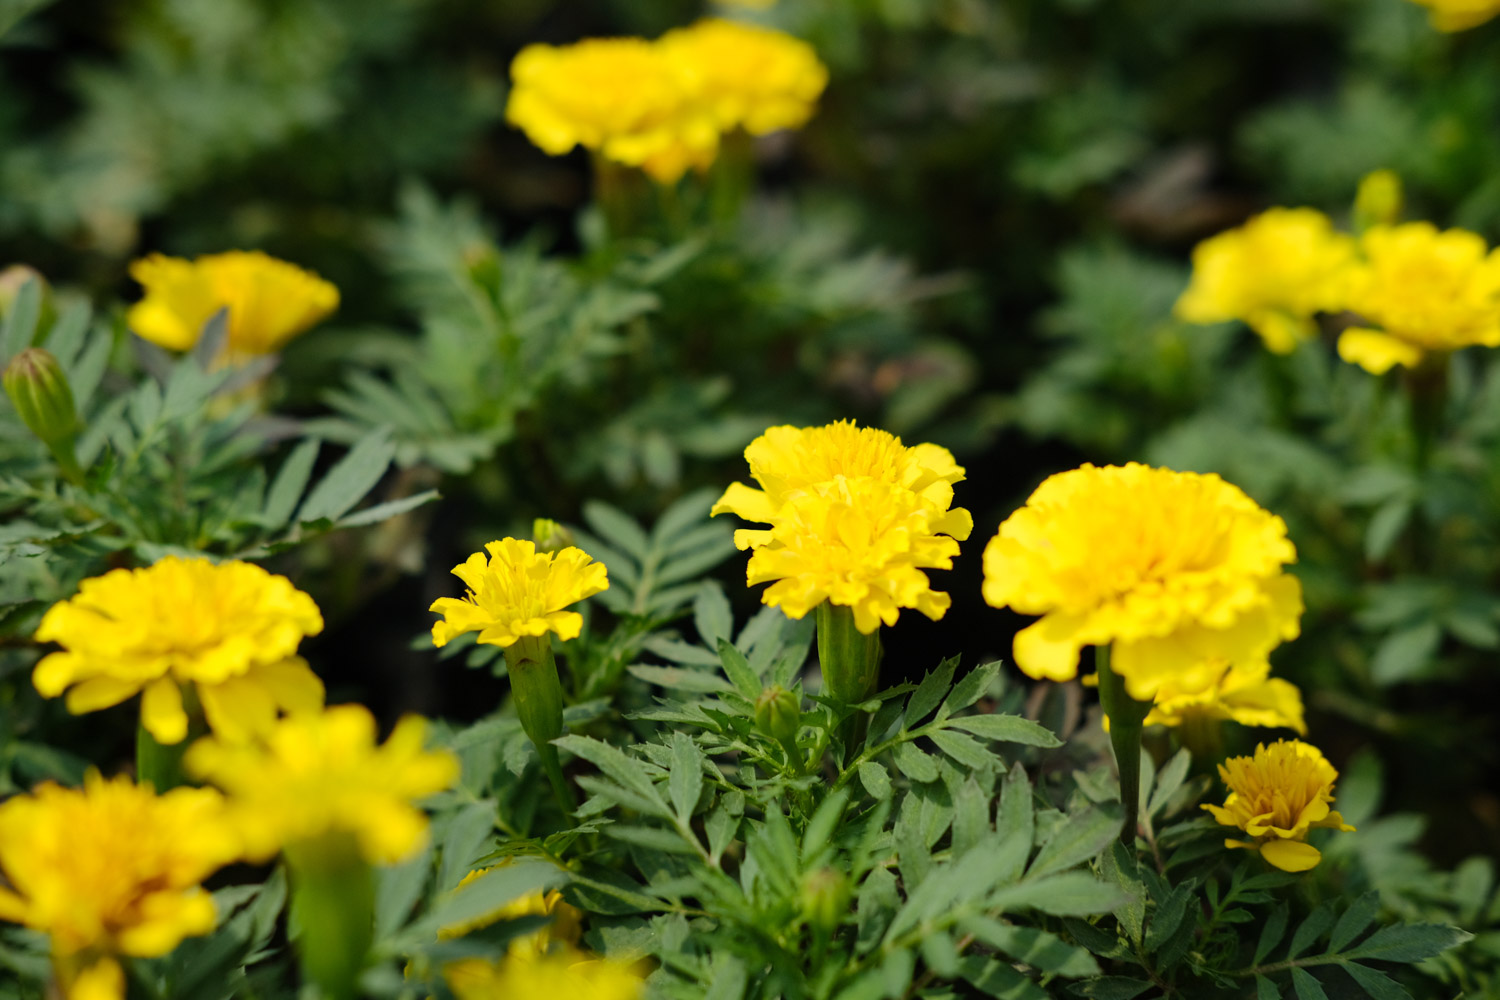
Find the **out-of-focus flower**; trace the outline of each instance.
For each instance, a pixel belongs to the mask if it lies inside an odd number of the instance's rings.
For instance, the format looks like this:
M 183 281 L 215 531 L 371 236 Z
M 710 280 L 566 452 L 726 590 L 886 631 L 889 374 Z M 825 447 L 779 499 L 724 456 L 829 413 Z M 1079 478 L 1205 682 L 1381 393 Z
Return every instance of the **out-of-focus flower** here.
M 1158 689 L 1154 705 L 1143 724 L 1173 727 L 1204 721 L 1231 720 L 1246 726 L 1285 727 L 1305 735 L 1304 709 L 1300 690 L 1289 681 L 1270 677 L 1270 663 L 1220 664 L 1221 673 L 1217 682 L 1201 690 L 1180 690 L 1169 678 Z
M 1305 841 L 1311 828 L 1332 828 L 1350 832 L 1355 828 L 1344 823 L 1340 813 L 1331 809 L 1333 786 L 1339 774 L 1317 748 L 1303 742 L 1282 740 L 1269 745 L 1258 745 L 1253 757 L 1235 757 L 1226 761 L 1217 768 L 1230 793 L 1223 807 L 1207 804 L 1203 806 L 1222 825 L 1237 827 L 1254 839 L 1249 841 L 1226 839 L 1226 847 L 1257 849 L 1270 864 L 1285 871 L 1298 872 L 1316 867 L 1322 854 Z
M 412 802 L 448 788 L 458 776 L 458 760 L 449 752 L 424 750 L 425 720 L 414 716 L 403 717 L 384 744 L 376 745 L 375 719 L 364 706 L 352 704 L 328 708 L 323 713 L 294 715 L 281 720 L 260 744 L 233 743 L 217 738 L 202 739 L 189 748 L 184 761 L 188 771 L 226 791 L 231 814 L 251 860 L 265 860 L 280 850 L 351 839 L 360 856 L 374 864 L 397 864 L 420 848 L 428 834 L 428 818 Z
M 566 948 L 549 953 L 521 953 L 493 962 L 477 959 L 453 963 L 444 970 L 446 980 L 458 1000 L 561 1000 L 574 997 L 590 1000 L 638 1000 L 644 989 L 643 977 L 634 964 L 593 957 L 576 949 Z
M 199 884 L 217 869 L 239 857 L 239 840 L 226 819 L 223 798 L 213 790 L 180 788 L 161 796 L 124 778 L 106 780 L 90 772 L 82 789 L 66 789 L 49 782 L 0 806 L 0 917 L 49 934 L 58 983 L 69 997 L 123 998 L 125 978 L 114 956 L 157 957 L 171 951 L 183 938 L 208 933 L 215 926 L 215 904 Z
M 509 955 L 531 954 L 545 954 L 556 944 L 567 946 L 576 945 L 581 933 L 582 911 L 563 901 L 560 890 L 532 892 L 474 919 L 441 927 L 437 936 L 443 940 L 458 938 L 503 920 L 511 920 L 531 916 L 551 917 L 551 923 L 531 933 L 511 940 L 506 948 Z M 460 889 L 492 871 L 512 863 L 507 859 L 493 866 L 471 872 L 458 883 Z
M 1401 179 L 1395 171 L 1388 169 L 1378 169 L 1367 174 L 1360 180 L 1356 195 L 1353 213 L 1357 229 L 1362 232 L 1376 225 L 1390 225 L 1396 223 L 1401 213 L 1403 201 L 1403 191 Z
M 1429 9 L 1430 23 L 1439 30 L 1449 32 L 1465 30 L 1485 22 L 1500 14 L 1500 0 L 1413 0 Z
M 773 523 L 784 505 L 842 477 L 852 480 L 866 478 L 916 494 L 933 514 L 930 530 L 963 541 L 972 532 L 972 518 L 966 509 L 952 508 L 953 484 L 964 479 L 964 472 L 948 450 L 932 443 L 906 447 L 899 438 L 880 429 L 856 427 L 852 421 L 841 421 L 823 427 L 801 428 L 785 426 L 771 427 L 746 448 L 744 454 L 760 490 L 734 482 L 713 506 L 710 514 L 732 513 L 750 522 Z M 735 543 L 741 550 L 770 543 L 771 530 L 742 529 L 735 532 Z
M 660 183 L 675 183 L 689 167 L 706 168 L 716 157 L 720 131 L 709 109 L 694 96 L 692 81 L 682 66 L 666 58 L 659 45 L 639 38 L 588 39 L 562 47 L 534 43 L 521 51 L 511 65 L 512 89 L 506 112 L 508 122 L 524 130 L 529 140 L 550 155 L 563 155 L 579 145 L 617 163 L 640 168 Z
M 747 584 L 773 583 L 763 595 L 763 603 L 780 607 L 788 616 L 799 619 L 825 601 L 852 609 L 856 628 L 863 634 L 873 633 L 881 623 L 894 626 L 901 608 L 913 608 L 935 620 L 941 618 L 951 603 L 949 595 L 933 591 L 924 569 L 949 569 L 959 543 L 936 528 L 943 517 L 919 494 L 877 479 L 840 477 L 793 498 L 779 510 L 768 541 L 755 549 L 747 568 Z
M 812 116 L 817 100 L 827 85 L 828 73 L 813 48 L 804 41 L 780 31 L 725 19 L 707 18 L 689 27 L 668 32 L 659 42 L 667 57 L 684 67 L 694 89 L 695 99 L 707 105 L 720 129 L 727 132 L 741 127 L 753 135 L 764 135 L 777 130 L 800 127 Z
M 315 602 L 285 579 L 248 562 L 221 563 L 170 556 L 145 569 L 118 569 L 82 582 L 77 596 L 53 606 L 43 618 L 34 638 L 65 647 L 38 662 L 33 677 L 37 691 L 49 698 L 67 692 L 67 709 L 77 715 L 110 707 L 142 692 L 141 723 L 160 744 L 175 744 L 186 736 L 189 720 L 183 704 L 182 684 L 193 684 L 209 725 L 224 738 L 242 740 L 269 730 L 279 709 L 291 712 L 316 711 L 323 703 L 323 685 L 303 660 L 294 655 L 302 638 L 322 631 L 323 623 Z
M 523 636 L 541 637 L 552 631 L 565 641 L 577 637 L 582 627 L 582 615 L 566 608 L 609 587 L 606 567 L 578 548 L 568 547 L 556 552 L 538 552 L 534 542 L 509 537 L 486 544 L 488 555 L 475 553 L 452 571 L 469 588 L 465 598 L 438 598 L 428 609 L 445 617 L 433 625 L 433 641 L 439 648 L 461 634 L 478 630 L 480 643 L 509 647 Z
M 1397 365 L 1416 367 L 1429 352 L 1441 354 L 1469 346 L 1500 346 L 1500 251 L 1488 253 L 1484 240 L 1475 233 L 1457 229 L 1440 232 L 1428 222 L 1416 222 L 1392 226 L 1372 226 L 1360 239 L 1364 262 L 1352 269 L 1345 305 L 1371 326 L 1350 328 L 1341 334 L 1337 347 L 1342 358 L 1378 375 Z
M 128 311 L 127 324 L 139 337 L 173 350 L 188 350 L 197 343 L 204 325 L 218 310 L 228 308 L 228 332 L 225 353 L 232 358 L 276 353 L 286 342 L 328 317 L 339 305 L 338 288 L 312 273 L 258 251 L 230 251 L 189 260 L 154 254 L 133 263 L 129 273 L 145 288 L 145 297 Z
M 1074 678 L 1082 646 L 1110 644 L 1112 669 L 1120 675 L 1131 698 L 1149 703 L 1166 685 L 1179 694 L 1209 689 L 1221 679 L 1223 663 L 1259 663 L 1279 642 L 1296 637 L 1302 608 L 1300 584 L 1282 568 L 1296 558 L 1284 523 L 1219 476 L 1177 472 L 1133 463 L 1122 467 L 1086 466 L 1050 477 L 1002 525 L 985 550 L 983 595 L 989 604 L 1044 617 L 1015 636 L 1015 664 L 1031 677 L 1061 681 Z
M 1205 324 L 1239 320 L 1251 326 L 1273 353 L 1288 353 L 1316 331 L 1311 317 L 1318 312 L 1333 312 L 1343 308 L 1344 282 L 1354 256 L 1354 240 L 1335 231 L 1326 215 L 1309 208 L 1273 208 L 1249 220 L 1243 226 L 1221 233 L 1199 244 L 1194 250 L 1191 284 L 1179 299 L 1174 310 L 1183 321 Z

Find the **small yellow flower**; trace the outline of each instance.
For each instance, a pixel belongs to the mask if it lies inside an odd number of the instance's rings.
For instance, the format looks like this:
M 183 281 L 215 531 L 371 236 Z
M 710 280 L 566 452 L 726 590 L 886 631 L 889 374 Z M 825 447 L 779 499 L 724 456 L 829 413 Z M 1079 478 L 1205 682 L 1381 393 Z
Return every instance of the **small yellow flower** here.
M 1270 745 L 1258 745 L 1253 757 L 1233 757 L 1218 766 L 1220 776 L 1231 791 L 1223 807 L 1207 804 L 1203 806 L 1222 825 L 1237 827 L 1254 839 L 1250 841 L 1226 840 L 1226 847 L 1257 849 L 1270 864 L 1285 871 L 1296 872 L 1312 869 L 1320 862 L 1321 852 L 1305 842 L 1311 828 L 1332 828 L 1347 832 L 1354 831 L 1330 805 L 1334 801 L 1333 786 L 1339 774 L 1317 748 L 1303 742 L 1282 740 Z
M 457 1000 L 562 1000 L 567 997 L 594 1000 L 638 1000 L 644 989 L 644 981 L 635 964 L 594 957 L 571 947 L 548 954 L 522 954 L 509 956 L 496 962 L 474 959 L 452 963 L 443 971 Z
M 579 636 L 583 616 L 566 608 L 609 587 L 606 567 L 575 546 L 555 552 L 537 552 L 534 542 L 509 537 L 486 544 L 489 557 L 477 552 L 451 571 L 468 586 L 466 598 L 439 598 L 428 609 L 445 617 L 432 626 L 433 641 L 439 648 L 463 633 L 479 631 L 478 642 L 509 648 L 520 636 L 543 636 L 552 631 L 565 641 Z
M 933 506 L 911 491 L 871 478 L 839 478 L 796 497 L 782 506 L 766 543 L 756 548 L 747 566 L 747 584 L 773 583 L 763 595 L 763 603 L 780 607 L 788 616 L 800 619 L 826 600 L 853 609 L 855 627 L 867 636 L 882 624 L 895 625 L 900 608 L 912 608 L 937 621 L 952 604 L 948 594 L 933 591 L 924 569 L 949 569 L 959 548 L 956 539 L 936 532 Z
M 1371 326 L 1346 329 L 1337 344 L 1340 356 L 1378 376 L 1397 364 L 1415 368 L 1429 352 L 1442 354 L 1468 346 L 1500 346 L 1500 251 L 1488 252 L 1481 236 L 1458 228 L 1441 232 L 1427 222 L 1371 227 L 1360 240 L 1365 261 L 1351 272 L 1346 307 L 1366 320 Z
M 507 947 L 508 955 L 531 954 L 544 954 L 555 944 L 576 945 L 581 933 L 582 911 L 563 901 L 561 891 L 550 890 L 544 893 L 537 891 L 510 902 L 489 913 L 465 922 L 445 926 L 438 931 L 439 940 L 459 938 L 502 920 L 513 920 L 530 916 L 552 917 L 551 923 L 530 934 L 510 940 Z M 459 882 L 459 889 L 489 872 L 512 863 L 511 859 L 505 859 L 494 866 L 470 872 Z
M 1500 13 L 1500 0 L 1413 0 L 1429 9 L 1429 17 L 1434 28 L 1447 32 L 1456 32 L 1476 26 L 1493 18 Z
M 232 743 L 216 738 L 202 739 L 189 748 L 184 761 L 189 772 L 222 788 L 228 795 L 231 814 L 246 844 L 246 856 L 259 862 L 281 850 L 344 837 L 353 838 L 363 859 L 378 864 L 397 864 L 419 849 L 428 835 L 428 818 L 411 802 L 448 788 L 458 777 L 458 762 L 450 752 L 423 750 L 425 720 L 411 715 L 400 720 L 385 743 L 377 746 L 375 720 L 364 706 L 352 704 L 285 718 L 265 738 L 264 745 Z
M 59 983 L 72 996 L 122 998 L 123 974 L 112 956 L 157 957 L 171 951 L 183 938 L 208 933 L 215 926 L 215 904 L 199 884 L 217 869 L 239 857 L 239 840 L 226 819 L 223 798 L 213 790 L 180 788 L 161 796 L 122 777 L 107 781 L 91 771 L 82 789 L 66 789 L 49 782 L 0 804 L 0 917 L 48 933 Z
M 964 471 L 948 450 L 932 443 L 906 447 L 898 437 L 876 428 L 857 428 L 852 421 L 841 421 L 823 427 L 803 428 L 780 426 L 770 428 L 744 449 L 750 472 L 762 489 L 755 489 L 739 482 L 731 485 L 711 509 L 711 516 L 730 512 L 750 522 L 772 523 L 787 502 L 812 493 L 839 477 L 871 479 L 915 493 L 934 514 L 932 530 L 962 541 L 972 532 L 972 518 L 965 508 L 949 509 L 953 499 L 953 484 L 964 479 Z M 735 532 L 735 544 L 741 549 L 761 546 L 771 541 L 771 530 L 742 529 Z
M 1158 688 L 1155 704 L 1143 724 L 1173 727 L 1198 721 L 1231 720 L 1242 725 L 1290 728 L 1300 734 L 1306 735 L 1302 697 L 1298 688 L 1286 680 L 1270 677 L 1270 664 L 1265 662 L 1229 665 L 1221 662 L 1219 679 L 1209 687 L 1199 690 L 1182 690 L 1169 678 Z
M 127 326 L 142 338 L 173 350 L 188 350 L 197 343 L 205 322 L 221 309 L 228 308 L 227 356 L 240 358 L 275 353 L 289 340 L 320 322 L 338 308 L 338 288 L 310 272 L 257 251 L 232 251 L 202 256 L 193 261 L 154 254 L 131 264 L 131 276 L 144 287 L 146 295 L 127 314 Z
M 1342 308 L 1344 279 L 1355 254 L 1353 239 L 1333 230 L 1330 220 L 1320 212 L 1305 208 L 1273 208 L 1249 220 L 1242 226 L 1207 239 L 1194 248 L 1192 281 L 1175 306 L 1176 316 L 1188 322 L 1206 324 L 1240 319 L 1259 334 L 1270 351 L 1285 354 L 1316 332 L 1311 317 L 1318 312 L 1335 312 Z
M 989 604 L 1044 617 L 1015 636 L 1014 655 L 1017 666 L 1033 678 L 1063 681 L 1075 677 L 1082 646 L 1111 644 L 1111 664 L 1133 699 L 1150 702 L 1166 686 L 1179 693 L 1209 689 L 1222 675 L 1222 663 L 1259 663 L 1279 642 L 1296 637 L 1302 608 L 1300 584 L 1281 568 L 1296 558 L 1284 523 L 1219 476 L 1177 472 L 1133 463 L 1122 467 L 1086 466 L 1050 477 L 1002 525 L 985 550 L 983 595 Z
M 710 108 L 719 128 L 726 132 L 742 127 L 752 135 L 764 135 L 777 130 L 801 127 L 811 116 L 828 80 L 828 73 L 809 44 L 783 32 L 720 18 L 707 18 L 687 28 L 670 31 L 659 42 L 668 57 L 685 67 L 694 84 L 696 99 Z
M 302 637 L 319 633 L 324 625 L 315 602 L 285 579 L 248 562 L 219 563 L 168 556 L 149 568 L 120 569 L 83 581 L 77 595 L 52 607 L 44 616 L 34 639 L 66 647 L 38 662 L 32 680 L 44 697 L 55 697 L 67 690 L 67 708 L 76 715 L 107 708 L 142 692 L 141 723 L 159 743 L 174 744 L 184 739 L 189 725 L 180 685 L 193 683 L 209 724 L 220 736 L 240 740 L 270 729 L 278 711 L 315 711 L 323 705 L 323 685 L 303 660 L 294 655 Z
M 661 183 L 675 183 L 689 167 L 706 168 L 718 154 L 719 130 L 709 110 L 693 97 L 692 81 L 681 66 L 666 58 L 658 45 L 640 38 L 587 39 L 561 48 L 537 43 L 523 49 L 511 64 L 512 89 L 506 111 L 507 121 L 523 130 L 531 141 L 549 155 L 562 155 L 581 145 L 614 162 L 640 168 Z

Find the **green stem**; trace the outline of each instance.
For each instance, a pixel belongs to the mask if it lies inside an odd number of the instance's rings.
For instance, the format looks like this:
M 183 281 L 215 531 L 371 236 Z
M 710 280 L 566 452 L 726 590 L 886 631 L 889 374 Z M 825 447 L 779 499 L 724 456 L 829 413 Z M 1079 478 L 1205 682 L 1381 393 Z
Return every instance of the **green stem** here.
M 1138 701 L 1127 693 L 1123 679 L 1111 669 L 1109 645 L 1095 646 L 1101 703 L 1109 720 L 1111 742 L 1118 768 L 1124 817 L 1119 839 L 1126 847 L 1134 849 L 1139 824 L 1140 764 L 1143 721 L 1150 711 L 1153 703 Z
M 879 670 L 882 652 L 878 628 L 868 636 L 857 629 L 852 609 L 825 601 L 816 608 L 817 642 L 824 693 L 847 706 L 858 705 L 870 699 L 879 689 Z M 846 748 L 845 757 L 864 743 L 868 734 L 869 716 L 860 710 L 839 725 L 839 734 Z
M 189 783 L 181 763 L 186 750 L 195 740 L 208 732 L 194 684 L 183 686 L 183 706 L 189 720 L 188 731 L 184 739 L 174 744 L 161 744 L 142 724 L 138 723 L 136 747 L 136 770 L 138 783 L 150 783 L 158 794 Z
M 360 855 L 357 844 L 347 834 L 336 834 L 287 846 L 285 853 L 291 873 L 291 908 L 296 930 L 295 943 L 304 980 L 316 985 L 325 1000 L 351 1000 L 358 995 L 358 979 L 366 964 L 373 937 L 375 900 L 375 882 L 372 869 Z
M 535 747 L 542 767 L 564 812 L 570 814 L 578 805 L 562 771 L 558 751 L 551 741 L 563 735 L 563 694 L 548 634 L 539 637 L 521 636 L 505 652 L 512 688 L 512 692 L 522 726 Z

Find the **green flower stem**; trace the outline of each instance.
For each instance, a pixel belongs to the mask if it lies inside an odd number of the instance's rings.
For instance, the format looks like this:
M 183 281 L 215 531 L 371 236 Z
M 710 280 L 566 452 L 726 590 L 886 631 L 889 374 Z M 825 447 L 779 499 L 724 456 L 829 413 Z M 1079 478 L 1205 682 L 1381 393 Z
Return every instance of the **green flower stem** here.
M 373 872 L 349 834 L 337 833 L 287 846 L 284 852 L 290 869 L 291 910 L 295 931 L 294 940 L 304 981 L 316 984 L 324 1000 L 351 1000 L 358 995 L 358 979 L 366 964 L 373 937 L 375 901 L 375 882 Z
M 138 783 L 150 783 L 159 794 L 189 783 L 180 763 L 188 747 L 198 738 L 208 732 L 194 684 L 186 684 L 182 689 L 183 707 L 189 718 L 188 732 L 184 739 L 174 744 L 161 744 L 142 724 L 138 723 L 136 746 L 136 770 Z
M 517 711 L 523 728 L 535 747 L 543 768 L 564 811 L 571 814 L 577 803 L 561 769 L 559 754 L 552 741 L 563 734 L 563 694 L 550 641 L 550 635 L 545 634 L 539 637 L 523 636 L 504 650 Z
M 817 646 L 823 681 L 823 693 L 847 706 L 859 705 L 871 698 L 879 688 L 879 670 L 882 651 L 878 629 L 866 636 L 856 628 L 852 609 L 825 600 L 816 610 Z M 846 757 L 865 742 L 869 721 L 867 713 L 857 712 L 840 726 L 839 734 L 847 748 Z
M 1124 817 L 1119 840 L 1133 850 L 1139 824 L 1140 768 L 1143 723 L 1153 704 L 1136 700 L 1127 693 L 1123 679 L 1110 668 L 1110 646 L 1096 646 L 1096 656 L 1101 702 L 1109 720 L 1111 741 L 1120 777 L 1121 798 L 1124 809 Z

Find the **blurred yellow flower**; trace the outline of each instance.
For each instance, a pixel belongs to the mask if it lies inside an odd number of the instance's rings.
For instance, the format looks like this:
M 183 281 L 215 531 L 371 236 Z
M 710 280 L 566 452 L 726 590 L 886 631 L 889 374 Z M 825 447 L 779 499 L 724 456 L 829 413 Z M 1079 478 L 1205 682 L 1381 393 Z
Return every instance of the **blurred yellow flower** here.
M 639 38 L 587 39 L 568 46 L 530 45 L 520 52 L 510 66 L 513 86 L 506 110 L 507 121 L 523 130 L 531 141 L 549 155 L 562 155 L 581 145 L 616 163 L 641 168 L 658 182 L 673 183 L 690 167 L 706 168 L 718 154 L 719 130 L 709 109 L 693 97 L 692 82 L 682 66 L 666 58 L 658 45 Z
M 1311 317 L 1318 312 L 1336 312 L 1342 308 L 1344 280 L 1354 256 L 1354 240 L 1334 230 L 1328 217 L 1309 208 L 1273 208 L 1230 230 L 1202 242 L 1194 249 L 1192 279 L 1175 306 L 1176 315 L 1185 321 L 1204 324 L 1240 320 L 1251 326 L 1273 353 L 1288 353 L 1316 332 Z
M 644 989 L 643 977 L 634 964 L 593 957 L 575 949 L 568 948 L 548 954 L 525 953 L 506 957 L 496 962 L 475 959 L 452 963 L 443 972 L 457 1000 L 564 1000 L 570 998 L 593 1000 L 638 1000 Z
M 1433 27 L 1446 32 L 1456 32 L 1476 26 L 1493 18 L 1500 13 L 1500 0 L 1413 0 L 1429 9 L 1429 16 Z
M 742 127 L 752 135 L 764 135 L 777 130 L 801 127 L 813 114 L 816 102 L 828 83 L 828 73 L 809 44 L 784 32 L 720 18 L 707 18 L 689 27 L 668 32 L 658 43 L 669 58 L 686 68 L 697 100 L 708 105 L 719 128 L 726 132 Z
M 1120 467 L 1086 466 L 1049 477 L 1003 525 L 985 549 L 983 595 L 989 604 L 1043 617 L 1015 636 L 1014 654 L 1017 667 L 1034 678 L 1062 681 L 1074 678 L 1083 646 L 1111 644 L 1111 668 L 1122 677 L 1131 698 L 1150 702 L 1165 688 L 1180 694 L 1208 689 L 1220 680 L 1223 662 L 1256 663 L 1281 641 L 1296 637 L 1302 608 L 1300 584 L 1281 568 L 1296 558 L 1284 523 L 1219 476 L 1177 472 L 1133 463 Z
M 228 335 L 224 353 L 233 358 L 275 353 L 288 341 L 329 316 L 339 305 L 338 288 L 312 273 L 258 251 L 234 251 L 198 257 L 194 261 L 157 254 L 135 261 L 130 268 L 131 276 L 145 288 L 145 297 L 127 312 L 127 326 L 141 338 L 174 350 L 188 350 L 197 343 L 205 322 L 221 309 L 228 308 Z
M 867 636 L 882 624 L 895 625 L 900 608 L 913 608 L 935 620 L 941 618 L 952 602 L 947 594 L 933 591 L 924 569 L 950 569 L 959 547 L 954 538 L 938 533 L 935 525 L 941 518 L 930 503 L 911 491 L 877 479 L 840 477 L 794 497 L 782 507 L 766 542 L 755 549 L 747 568 L 747 584 L 773 583 L 763 595 L 763 603 L 780 607 L 789 617 L 800 619 L 824 601 L 853 609 L 855 627 Z
M 1174 727 L 1199 721 L 1231 720 L 1246 726 L 1285 727 L 1305 735 L 1304 709 L 1300 690 L 1287 680 L 1269 677 L 1270 665 L 1265 662 L 1230 665 L 1220 661 L 1220 678 L 1208 688 L 1182 690 L 1168 677 L 1158 689 L 1154 705 L 1144 724 Z
M 1330 805 L 1334 801 L 1333 786 L 1339 774 L 1317 748 L 1297 740 L 1282 740 L 1269 745 L 1258 745 L 1253 757 L 1233 757 L 1218 766 L 1220 776 L 1231 791 L 1223 807 L 1207 804 L 1203 806 L 1222 825 L 1237 827 L 1254 839 L 1250 841 L 1226 839 L 1226 847 L 1256 849 L 1273 866 L 1292 873 L 1314 868 L 1321 859 L 1320 851 L 1305 842 L 1311 828 L 1333 828 L 1348 832 L 1354 831 Z
M 1348 329 L 1339 337 L 1339 356 L 1378 376 L 1397 364 L 1415 368 L 1429 352 L 1444 353 L 1472 345 L 1500 346 L 1500 251 L 1488 252 L 1482 237 L 1458 228 L 1440 232 L 1427 222 L 1371 227 L 1360 240 L 1365 262 L 1352 269 L 1346 306 L 1371 325 Z
M 486 544 L 489 557 L 477 552 L 452 570 L 469 588 L 465 598 L 438 598 L 428 609 L 445 617 L 432 626 L 433 641 L 439 648 L 463 633 L 479 631 L 478 642 L 508 647 L 524 636 L 543 636 L 552 631 L 565 641 L 579 636 L 583 616 L 565 608 L 609 588 L 606 567 L 575 546 L 555 552 L 537 552 L 534 542 L 509 537 Z
M 511 939 L 506 947 L 509 955 L 546 953 L 554 944 L 575 945 L 581 933 L 582 911 L 564 902 L 560 890 L 550 890 L 546 892 L 534 892 L 506 904 L 489 913 L 465 922 L 443 926 L 438 933 L 439 940 L 459 938 L 500 921 L 532 916 L 545 916 L 553 918 L 549 924 L 527 935 Z M 465 886 L 491 871 L 512 864 L 511 859 L 505 859 L 493 866 L 471 872 L 462 879 L 458 888 Z
M 77 595 L 50 608 L 33 638 L 65 647 L 38 662 L 32 680 L 43 697 L 55 697 L 67 690 L 67 708 L 76 715 L 107 708 L 142 692 L 141 723 L 159 743 L 174 744 L 186 737 L 188 722 L 181 685 L 193 683 L 210 727 L 226 739 L 246 739 L 271 727 L 278 711 L 315 711 L 323 705 L 323 685 L 303 660 L 294 655 L 302 638 L 322 631 L 323 623 L 315 602 L 285 579 L 248 562 L 219 563 L 169 556 L 147 568 L 114 570 L 82 582 Z
M 377 746 L 375 720 L 367 708 L 354 704 L 332 707 L 319 714 L 294 715 L 281 720 L 260 746 L 207 738 L 192 745 L 183 760 L 189 772 L 222 788 L 228 795 L 231 815 L 246 844 L 246 856 L 259 862 L 283 848 L 293 850 L 348 837 L 365 860 L 378 864 L 397 864 L 419 849 L 428 835 L 428 818 L 411 802 L 448 788 L 458 777 L 458 760 L 449 752 L 423 750 L 425 720 L 411 715 L 400 720 L 385 743 Z
M 841 421 L 821 427 L 803 428 L 780 426 L 770 428 L 744 449 L 751 475 L 762 489 L 732 483 L 711 510 L 711 516 L 730 512 L 750 522 L 773 523 L 784 505 L 840 478 L 868 478 L 917 494 L 934 515 L 930 530 L 964 541 L 972 531 L 972 518 L 965 508 L 949 509 L 953 499 L 953 484 L 964 479 L 964 469 L 957 465 L 950 451 L 932 443 L 906 447 L 899 438 L 880 429 L 856 427 L 852 421 Z M 735 532 L 735 544 L 741 549 L 761 546 L 771 541 L 771 530 L 742 529 Z
M 49 782 L 0 804 L 0 919 L 17 922 L 49 935 L 59 985 L 71 996 L 123 998 L 123 975 L 113 956 L 157 957 L 171 951 L 185 937 L 209 933 L 215 925 L 215 904 L 199 884 L 217 869 L 239 857 L 240 842 L 226 819 L 223 798 L 213 790 L 180 788 L 161 796 L 122 777 L 107 781 L 91 771 L 81 789 L 66 789 Z

